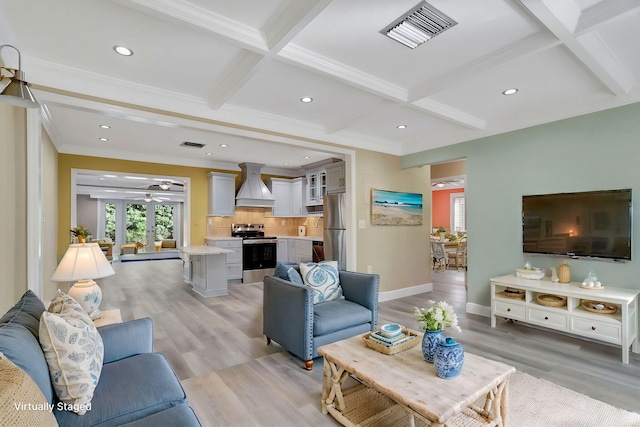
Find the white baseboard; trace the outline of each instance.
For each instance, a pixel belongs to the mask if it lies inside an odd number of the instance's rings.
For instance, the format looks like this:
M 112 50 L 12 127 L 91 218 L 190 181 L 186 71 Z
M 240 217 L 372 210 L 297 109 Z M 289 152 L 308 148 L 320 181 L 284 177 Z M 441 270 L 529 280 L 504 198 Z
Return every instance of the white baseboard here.
M 380 292 L 379 297 L 380 302 L 393 300 L 404 297 L 432 291 L 433 289 L 433 284 L 431 283 L 424 284 L 415 286 L 392 291 Z
M 466 313 L 478 315 L 486 317 L 490 317 L 491 315 L 491 309 L 490 307 L 472 303 L 467 303 L 466 306 Z

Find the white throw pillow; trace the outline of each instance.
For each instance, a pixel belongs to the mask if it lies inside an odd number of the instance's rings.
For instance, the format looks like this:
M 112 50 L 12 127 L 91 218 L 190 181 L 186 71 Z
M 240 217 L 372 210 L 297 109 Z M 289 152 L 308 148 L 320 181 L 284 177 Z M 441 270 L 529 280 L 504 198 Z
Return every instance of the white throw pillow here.
M 49 367 L 50 375 L 54 389 L 60 401 L 66 404 L 65 408 L 82 415 L 90 408 L 89 404 L 99 380 L 103 362 L 104 349 L 101 337 L 89 316 L 79 304 L 72 298 L 58 290 L 47 310 L 41 315 L 39 333 L 39 340 Z
M 305 285 L 311 287 L 314 291 L 314 304 L 337 299 L 341 299 L 343 296 L 339 280 L 339 274 L 337 268 L 337 261 L 323 261 L 319 263 L 300 263 L 300 271 Z

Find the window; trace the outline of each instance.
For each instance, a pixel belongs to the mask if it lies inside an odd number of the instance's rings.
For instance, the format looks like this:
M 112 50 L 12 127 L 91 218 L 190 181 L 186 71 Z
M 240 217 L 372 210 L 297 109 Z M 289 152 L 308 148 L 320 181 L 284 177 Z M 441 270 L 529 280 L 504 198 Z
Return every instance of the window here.
M 452 232 L 466 232 L 466 218 L 465 199 L 465 195 L 462 191 L 462 193 L 451 193 L 451 216 Z

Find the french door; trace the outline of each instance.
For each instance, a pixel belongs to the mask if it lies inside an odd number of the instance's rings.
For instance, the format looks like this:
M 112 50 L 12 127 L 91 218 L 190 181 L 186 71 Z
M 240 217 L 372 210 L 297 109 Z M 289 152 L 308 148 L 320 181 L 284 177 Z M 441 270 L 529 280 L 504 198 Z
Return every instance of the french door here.
M 120 245 L 127 244 L 138 244 L 138 252 L 152 252 L 156 250 L 156 243 L 166 239 L 174 239 L 180 242 L 180 207 L 179 203 L 143 202 L 132 202 L 124 200 L 102 200 L 100 204 L 98 224 L 99 234 L 109 238 L 114 241 L 115 251 L 119 253 Z

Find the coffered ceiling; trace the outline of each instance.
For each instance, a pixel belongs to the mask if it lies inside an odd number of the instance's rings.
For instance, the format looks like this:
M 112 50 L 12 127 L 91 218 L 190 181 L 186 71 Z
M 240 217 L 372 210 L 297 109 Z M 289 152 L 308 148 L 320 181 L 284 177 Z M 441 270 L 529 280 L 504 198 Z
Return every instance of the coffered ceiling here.
M 640 0 L 432 0 L 428 2 L 458 24 L 412 50 L 384 35 L 381 31 L 419 3 L 415 0 L 0 0 L 0 42 L 17 46 L 22 54 L 22 68 L 44 107 L 47 129 L 60 152 L 208 167 L 223 167 L 246 161 L 267 164 L 270 169 L 294 173 L 306 164 L 344 154 L 344 150 L 317 144 L 323 142 L 404 155 L 640 101 Z M 15 66 L 15 52 L 6 49 L 1 53 L 5 64 Z M 133 56 L 119 56 L 112 48 L 117 44 L 133 49 Z M 183 140 L 206 144 L 201 150 L 179 146 Z M 505 96 L 502 91 L 517 87 L 517 94 Z M 307 95 L 313 102 L 300 102 Z

